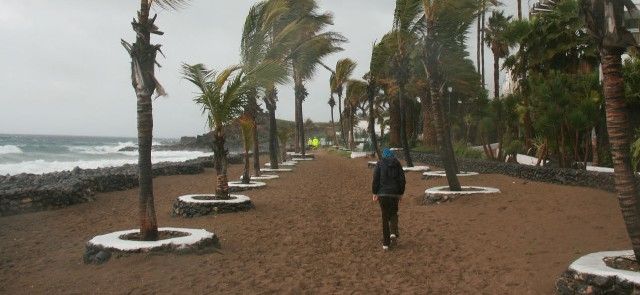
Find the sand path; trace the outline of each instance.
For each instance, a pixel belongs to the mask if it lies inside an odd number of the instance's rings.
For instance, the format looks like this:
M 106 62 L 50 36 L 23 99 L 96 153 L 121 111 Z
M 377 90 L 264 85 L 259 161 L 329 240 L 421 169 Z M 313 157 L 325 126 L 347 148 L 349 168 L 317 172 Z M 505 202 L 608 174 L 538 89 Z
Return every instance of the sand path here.
M 629 246 L 614 194 L 592 189 L 530 182 L 500 175 L 485 175 L 461 179 L 463 184 L 494 186 L 504 191 L 500 196 L 471 197 L 434 207 L 419 206 L 415 201 L 427 187 L 444 184 L 444 180 L 420 180 L 420 173 L 409 173 L 407 193 L 400 207 L 401 240 L 397 248 L 389 252 L 381 251 L 379 206 L 371 201 L 370 186 L 371 170 L 367 169 L 367 159 L 348 159 L 325 153 L 316 153 L 318 160 L 298 164 L 294 173 L 282 174 L 280 179 L 268 181 L 269 188 L 246 192 L 254 201 L 256 209 L 248 212 L 190 219 L 172 218 L 169 214 L 173 200 L 180 194 L 213 192 L 214 171 L 199 175 L 159 177 L 155 180 L 156 206 L 160 225 L 204 228 L 216 232 L 221 238 L 222 249 L 217 253 L 194 255 L 139 255 L 116 258 L 101 266 L 84 265 L 81 258 L 84 245 L 93 235 L 135 227 L 137 190 L 99 194 L 94 202 L 73 206 L 65 209 L 0 218 L 0 293 L 211 293 L 357 293 L 486 294 L 553 294 L 555 279 L 573 259 L 592 251 L 625 249 Z M 240 175 L 240 164 L 230 168 L 230 175 Z

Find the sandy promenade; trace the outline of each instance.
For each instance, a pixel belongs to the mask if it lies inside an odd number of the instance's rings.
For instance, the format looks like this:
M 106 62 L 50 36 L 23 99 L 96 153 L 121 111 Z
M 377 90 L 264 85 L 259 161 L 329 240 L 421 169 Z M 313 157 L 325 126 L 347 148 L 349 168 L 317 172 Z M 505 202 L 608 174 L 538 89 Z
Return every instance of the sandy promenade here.
M 215 171 L 211 170 L 201 175 L 160 177 L 155 179 L 156 207 L 160 226 L 177 226 L 208 229 L 220 236 L 222 249 L 217 253 L 194 255 L 138 255 L 112 259 L 102 266 L 84 265 L 82 259 L 85 242 L 95 235 L 137 227 L 137 189 L 101 194 L 92 202 L 54 211 L 42 212 L 0 218 L 0 294 L 163 293 L 175 294 L 206 293 L 280 294 L 323 293 L 516 294 L 553 294 L 555 280 L 571 261 L 589 252 L 630 248 L 614 194 L 593 189 L 537 183 L 499 175 L 484 175 L 460 179 L 463 184 L 491 186 L 503 190 L 501 195 L 463 198 L 453 203 L 430 207 L 418 206 L 415 200 L 428 187 L 445 184 L 444 180 L 422 180 L 419 173 L 408 173 L 407 195 L 400 205 L 400 240 L 398 248 L 388 252 L 381 251 L 380 214 L 378 205 L 372 202 L 370 192 L 371 170 L 367 168 L 367 159 L 348 159 L 325 153 L 316 153 L 318 160 L 299 163 L 294 173 L 282 174 L 280 179 L 269 180 L 267 189 L 246 192 L 254 201 L 256 209 L 248 212 L 186 219 L 170 217 L 171 206 L 176 197 L 183 194 L 213 192 Z M 230 180 L 240 176 L 241 164 L 230 167 Z

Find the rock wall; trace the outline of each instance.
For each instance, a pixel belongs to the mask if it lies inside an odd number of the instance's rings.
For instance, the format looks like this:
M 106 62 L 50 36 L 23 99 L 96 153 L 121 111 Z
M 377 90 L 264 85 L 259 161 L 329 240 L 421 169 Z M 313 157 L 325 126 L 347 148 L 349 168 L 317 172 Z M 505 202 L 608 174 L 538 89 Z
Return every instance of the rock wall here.
M 579 273 L 572 270 L 567 270 L 556 282 L 556 288 L 557 294 L 564 295 L 587 294 L 636 294 L 640 293 L 640 286 L 631 282 L 620 279 L 614 276 L 610 277 L 597 276 Z
M 11 176 L 0 176 L 0 216 L 4 216 L 23 213 L 60 208 L 79 203 L 91 201 L 96 193 L 124 190 L 138 186 L 137 165 L 125 165 L 120 167 L 92 169 L 83 169 L 77 168 L 71 171 L 56 172 L 39 175 L 31 174 L 23 174 Z M 203 172 L 205 168 L 210 168 L 214 166 L 212 157 L 205 157 L 197 159 L 175 163 L 161 163 L 153 165 L 153 176 L 198 174 Z M 238 155 L 233 155 L 228 158 L 231 164 L 242 162 L 242 157 Z
M 457 158 L 460 171 L 478 172 L 485 174 L 502 174 L 534 181 L 553 183 L 567 185 L 590 187 L 615 192 L 613 173 L 607 173 L 573 169 L 542 167 L 524 165 L 513 163 L 506 163 L 484 160 Z M 421 152 L 412 152 L 411 154 L 414 161 L 436 166 L 443 167 L 440 155 Z M 402 153 L 395 153 L 399 160 L 403 158 Z

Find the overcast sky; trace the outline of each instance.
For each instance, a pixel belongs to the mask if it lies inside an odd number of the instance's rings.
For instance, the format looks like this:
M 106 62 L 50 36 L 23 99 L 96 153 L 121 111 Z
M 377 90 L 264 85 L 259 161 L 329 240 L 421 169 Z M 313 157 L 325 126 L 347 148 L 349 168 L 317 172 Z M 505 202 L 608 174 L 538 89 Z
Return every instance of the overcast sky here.
M 119 43 L 121 38 L 132 42 L 134 38 L 130 24 L 140 1 L 130 0 L 0 0 L 0 128 L 0 133 L 21 134 L 44 134 L 126 136 L 136 136 L 136 102 L 130 79 L 129 57 Z M 217 70 L 238 62 L 240 37 L 245 16 L 251 5 L 258 1 L 240 0 L 227 1 L 193 0 L 188 8 L 178 11 L 158 11 L 157 24 L 166 35 L 154 38 L 152 42 L 162 44 L 166 58 L 159 56 L 158 61 L 163 67 L 157 70 L 159 79 L 170 95 L 154 101 L 154 136 L 166 138 L 200 134 L 207 131 L 200 110 L 192 101 L 194 88 L 180 77 L 180 63 L 203 63 Z M 341 33 L 349 39 L 344 51 L 326 59 L 326 64 L 333 65 L 339 58 L 350 57 L 358 62 L 355 77 L 360 77 L 366 72 L 372 44 L 390 30 L 395 0 L 318 0 L 322 9 L 333 12 L 336 24 L 330 29 Z M 310 94 L 304 105 L 304 117 L 317 121 L 329 121 L 330 110 L 327 104 L 329 72 L 320 67 L 315 78 L 306 84 Z M 294 115 L 292 85 L 281 86 L 277 117 L 292 120 Z M 486 49 L 486 71 L 488 88 L 492 85 L 492 57 Z M 505 0 L 503 8 L 511 15 L 515 10 L 515 0 Z M 471 56 L 475 57 L 475 39 L 470 39 L 469 49 Z M 524 0 L 523 6 L 530 5 Z

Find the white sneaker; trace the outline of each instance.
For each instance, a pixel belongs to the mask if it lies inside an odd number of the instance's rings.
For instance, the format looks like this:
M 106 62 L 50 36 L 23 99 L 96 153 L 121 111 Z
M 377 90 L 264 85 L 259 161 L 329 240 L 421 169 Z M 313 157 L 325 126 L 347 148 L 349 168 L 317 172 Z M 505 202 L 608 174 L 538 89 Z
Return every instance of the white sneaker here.
M 389 250 L 389 246 L 385 246 L 383 245 L 382 247 L 384 251 L 385 251 Z
M 390 238 L 392 239 L 396 239 L 398 237 L 394 234 L 390 234 Z

